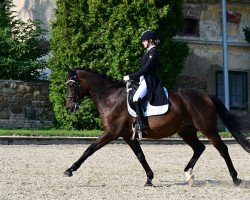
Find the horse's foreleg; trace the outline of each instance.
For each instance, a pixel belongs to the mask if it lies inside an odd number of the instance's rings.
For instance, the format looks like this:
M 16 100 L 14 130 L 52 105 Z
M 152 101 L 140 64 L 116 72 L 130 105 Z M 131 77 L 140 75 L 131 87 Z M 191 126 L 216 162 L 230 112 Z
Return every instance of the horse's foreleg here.
M 116 138 L 114 135 L 107 133 L 101 136 L 92 144 L 88 147 L 80 158 L 68 169 L 64 172 L 64 175 L 69 177 L 73 175 L 73 173 L 72 172 L 77 170 L 85 160 L 95 152 Z
M 125 140 L 127 143 L 131 148 L 135 154 L 142 165 L 147 175 L 147 180 L 145 186 L 150 186 L 154 185 L 152 183 L 153 176 L 154 178 L 153 172 L 149 166 L 145 158 L 144 154 L 138 141 L 136 140 L 125 139 Z

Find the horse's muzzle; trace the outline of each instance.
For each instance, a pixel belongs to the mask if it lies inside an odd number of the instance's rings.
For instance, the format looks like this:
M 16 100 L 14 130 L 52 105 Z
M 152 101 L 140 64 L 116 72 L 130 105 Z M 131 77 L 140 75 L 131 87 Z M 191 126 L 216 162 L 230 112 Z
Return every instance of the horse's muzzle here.
M 77 112 L 75 111 L 79 110 L 79 105 L 76 103 L 75 102 L 72 106 L 66 107 L 66 110 L 69 112 Z

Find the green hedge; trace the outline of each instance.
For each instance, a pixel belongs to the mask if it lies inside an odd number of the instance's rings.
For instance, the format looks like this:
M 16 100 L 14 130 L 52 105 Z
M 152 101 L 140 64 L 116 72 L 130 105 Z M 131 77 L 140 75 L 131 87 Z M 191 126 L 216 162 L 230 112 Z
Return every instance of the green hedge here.
M 106 1 L 98 0 L 59 0 L 57 3 L 56 18 L 52 25 L 52 36 L 51 40 L 52 56 L 50 60 L 50 68 L 52 69 L 51 82 L 51 91 L 50 98 L 54 105 L 55 118 L 57 127 L 72 129 L 94 129 L 99 128 L 100 121 L 99 116 L 91 101 L 85 101 L 78 112 L 73 114 L 68 114 L 65 109 L 66 79 L 65 65 L 72 67 L 91 68 L 119 79 L 126 75 L 133 72 L 140 67 L 140 58 L 143 54 L 145 50 L 139 40 L 142 32 L 148 29 L 154 29 L 158 34 L 161 41 L 159 48 L 161 62 L 159 70 L 159 75 L 164 85 L 171 88 L 175 83 L 176 78 L 182 69 L 184 60 L 188 53 L 188 48 L 186 43 L 175 42 L 172 38 L 176 33 L 182 30 L 183 25 L 182 4 L 182 0 L 111 0 Z

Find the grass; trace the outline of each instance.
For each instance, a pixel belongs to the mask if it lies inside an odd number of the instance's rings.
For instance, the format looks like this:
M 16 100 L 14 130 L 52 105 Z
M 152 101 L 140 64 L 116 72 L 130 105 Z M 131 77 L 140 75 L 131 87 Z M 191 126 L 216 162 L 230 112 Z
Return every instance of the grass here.
M 76 130 L 72 130 L 52 129 L 0 129 L 0 136 L 48 136 L 46 137 L 53 136 L 60 136 L 79 137 L 96 137 L 102 134 L 102 131 L 98 130 L 84 130 L 80 131 Z M 224 138 L 228 138 L 232 137 L 231 133 L 227 132 L 220 132 L 220 136 Z M 202 137 L 204 136 L 200 133 L 198 133 L 198 137 Z M 175 136 L 172 137 L 176 137 L 176 134 Z M 248 134 L 249 135 L 250 137 L 250 134 Z
M 82 130 L 84 131 L 70 130 L 52 129 L 0 129 L 0 136 L 63 136 L 87 137 L 95 137 L 101 135 L 102 132 L 99 130 Z

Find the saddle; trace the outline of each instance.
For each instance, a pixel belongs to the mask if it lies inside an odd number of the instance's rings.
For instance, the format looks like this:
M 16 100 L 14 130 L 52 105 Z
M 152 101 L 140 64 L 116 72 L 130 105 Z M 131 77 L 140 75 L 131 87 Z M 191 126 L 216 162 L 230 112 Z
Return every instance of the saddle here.
M 146 96 L 142 99 L 142 104 L 143 112 L 145 117 L 157 115 L 161 115 L 167 112 L 169 108 L 169 103 L 165 105 L 158 106 L 154 106 L 150 104 Z M 127 89 L 127 102 L 128 112 L 129 112 L 131 116 L 136 117 L 135 107 L 134 106 L 133 101 L 133 97 L 139 86 L 139 83 L 135 81 L 131 80 L 129 80 L 126 85 Z M 168 99 L 168 92 L 166 88 L 164 88 L 165 93 Z
M 148 100 L 145 95 L 141 102 L 142 103 L 142 107 L 143 113 L 145 117 L 156 115 L 160 115 L 165 113 L 168 111 L 169 107 L 169 103 L 165 105 L 157 106 L 151 106 Z M 128 112 L 129 112 L 131 116 L 136 117 L 136 113 L 133 101 L 133 97 L 139 86 L 139 83 L 135 81 L 131 80 L 130 80 L 126 82 L 127 94 L 127 102 Z M 135 119 L 132 125 L 133 135 L 132 134 L 131 140 L 138 139 L 136 140 L 141 140 L 142 138 L 142 132 L 141 132 L 138 124 Z M 164 89 L 165 93 L 168 98 L 168 93 L 165 87 Z

